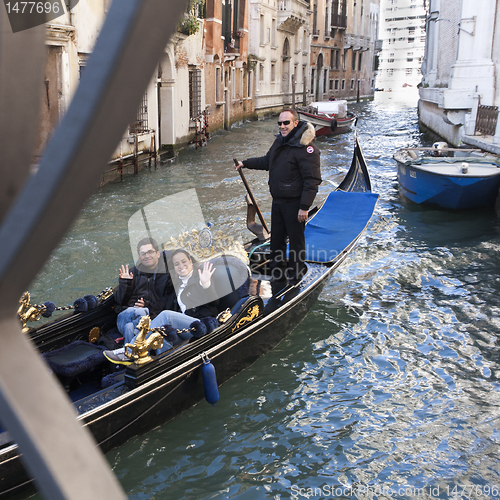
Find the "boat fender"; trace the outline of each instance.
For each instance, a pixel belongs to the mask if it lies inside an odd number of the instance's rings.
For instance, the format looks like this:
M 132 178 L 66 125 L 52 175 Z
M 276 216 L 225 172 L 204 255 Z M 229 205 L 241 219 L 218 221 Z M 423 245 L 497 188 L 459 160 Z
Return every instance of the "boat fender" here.
M 215 368 L 208 357 L 204 352 L 202 356 L 203 363 L 201 368 L 204 387 L 205 398 L 209 404 L 215 405 L 215 404 L 219 399 L 219 393 L 217 384 Z
M 332 132 L 336 132 L 335 131 L 337 127 L 337 120 L 334 118 L 332 118 L 330 126 Z

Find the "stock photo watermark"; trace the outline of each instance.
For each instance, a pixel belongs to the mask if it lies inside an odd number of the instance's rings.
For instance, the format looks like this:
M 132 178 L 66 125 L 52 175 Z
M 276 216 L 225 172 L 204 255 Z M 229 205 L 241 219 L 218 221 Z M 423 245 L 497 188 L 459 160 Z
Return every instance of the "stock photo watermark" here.
M 45 23 L 53 20 L 71 11 L 78 4 L 79 0 L 71 0 L 67 2 L 60 0 L 32 1 L 20 1 L 4 0 L 4 4 L 11 28 L 14 33 L 28 29 Z
M 305 498 L 309 499 L 316 498 L 338 498 L 349 497 L 362 499 L 367 498 L 375 498 L 379 497 L 396 499 L 401 498 L 430 499 L 434 498 L 451 499 L 475 499 L 479 498 L 492 499 L 500 498 L 500 485 L 493 485 L 485 484 L 481 485 L 463 484 L 443 485 L 421 487 L 405 486 L 373 485 L 355 485 L 349 486 L 329 485 L 325 485 L 321 487 L 301 487 L 294 485 L 291 488 L 291 498 L 294 500 Z
M 175 250 L 182 248 L 191 254 L 206 260 L 210 255 L 231 253 L 237 243 L 243 249 L 242 242 L 220 235 L 220 230 L 206 224 L 199 200 L 195 189 L 189 189 L 157 200 L 145 206 L 133 214 L 128 221 L 128 229 L 131 251 L 134 261 L 139 261 L 139 255 L 136 247 L 138 242 L 145 238 L 153 238 L 162 249 Z M 307 245 L 298 256 L 292 248 L 281 255 L 276 251 L 275 260 L 279 265 L 272 269 L 272 278 L 278 281 L 287 279 L 287 262 L 307 259 L 316 262 L 330 262 L 339 256 L 339 252 L 334 249 L 315 248 L 314 245 Z M 238 288 L 247 280 L 247 274 L 232 268 L 228 277 L 232 287 Z M 267 274 L 260 275 L 258 271 L 253 271 L 253 279 L 268 279 Z M 168 260 L 169 272 L 175 275 L 174 269 L 169 267 L 172 263 Z
M 129 242 L 133 259 L 139 269 L 148 265 L 148 261 L 154 260 L 154 254 L 160 261 L 164 258 L 164 263 L 155 271 L 159 274 L 167 272 L 176 278 L 178 274 L 173 257 L 175 254 L 182 253 L 197 267 L 210 260 L 213 266 L 211 270 L 218 285 L 211 295 L 192 296 L 190 300 L 196 308 L 215 299 L 219 299 L 235 291 L 247 282 L 248 270 L 246 266 L 237 265 L 234 259 L 247 259 L 243 245 L 239 239 L 226 234 L 206 221 L 195 189 L 189 189 L 157 200 L 141 208 L 130 217 L 128 223 Z M 182 281 L 174 278 L 173 283 L 177 293 Z M 145 249 L 150 243 L 153 248 Z M 144 245 L 144 252 L 140 251 Z M 161 257 L 160 250 L 164 252 Z

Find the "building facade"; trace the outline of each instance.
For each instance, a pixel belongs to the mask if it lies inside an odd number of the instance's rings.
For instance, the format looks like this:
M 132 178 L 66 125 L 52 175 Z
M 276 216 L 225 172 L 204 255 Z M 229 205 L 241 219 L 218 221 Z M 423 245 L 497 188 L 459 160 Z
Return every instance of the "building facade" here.
M 83 2 L 74 2 L 66 0 L 64 4 L 66 12 L 46 25 L 47 29 L 46 45 L 47 51 L 43 97 L 41 105 L 36 150 L 36 157 L 41 154 L 52 132 L 66 111 L 81 78 L 85 71 L 87 60 L 92 51 L 112 0 L 87 0 Z M 136 118 L 130 125 L 125 135 L 115 151 L 114 158 L 126 158 L 145 150 L 149 151 L 155 143 L 159 116 L 156 95 L 156 78 L 152 79 L 144 96 Z
M 382 42 L 382 51 L 379 57 L 379 64 L 376 85 L 378 89 L 388 91 L 400 90 L 405 87 L 416 87 L 421 81 L 421 68 L 424 56 L 426 33 L 426 13 L 423 0 L 381 0 L 381 16 L 380 35 Z
M 500 0 L 430 0 L 424 63 L 422 68 L 423 78 L 419 93 L 419 122 L 422 128 L 432 132 L 455 146 L 463 142 L 483 148 L 496 153 L 500 153 L 500 128 L 498 124 L 498 109 L 500 102 L 498 83 L 500 76 Z
M 231 124 L 254 116 L 255 112 L 254 94 L 255 78 L 253 66 L 249 62 L 249 0 L 206 0 L 205 61 L 206 103 L 209 109 L 210 117 L 210 130 L 221 128 L 230 128 Z
M 204 144 L 210 132 L 220 128 L 230 128 L 233 123 L 280 110 L 285 105 L 308 103 L 315 100 L 369 98 L 373 96 L 377 54 L 378 50 L 379 8 L 378 0 L 191 0 L 188 11 L 180 21 L 178 31 L 169 42 L 144 95 L 135 117 L 117 148 L 112 159 L 121 168 L 128 158 L 159 153 L 172 153 L 190 143 Z M 66 0 L 66 12 L 48 25 L 47 50 L 48 54 L 38 149 L 42 150 L 52 130 L 66 110 L 97 38 L 112 0 L 88 0 L 81 2 Z
M 307 80 L 310 42 L 309 31 L 309 1 L 301 0 L 250 0 L 250 36 L 249 57 L 256 73 L 255 94 L 255 107 L 257 115 L 262 115 L 279 109 L 285 105 L 290 105 L 294 102 L 302 102 L 304 91 L 307 87 Z
M 361 0 L 313 0 L 311 16 L 311 29 L 310 78 L 309 97 L 311 101 L 327 100 L 331 98 L 353 100 L 351 99 L 373 98 L 375 85 L 376 55 L 379 50 L 378 36 L 379 16 L 379 1 Z
M 179 32 L 175 34 L 165 49 L 164 55 L 159 63 L 157 78 L 151 83 L 153 106 L 158 112 L 151 108 L 139 110 L 138 115 L 143 111 L 150 116 L 158 115 L 158 122 L 155 129 L 158 137 L 158 146 L 161 152 L 171 153 L 184 147 L 193 140 L 203 141 L 201 135 L 205 130 L 205 116 L 206 104 L 205 95 L 204 20 L 196 18 L 197 28 L 192 34 Z M 147 103 L 149 99 L 142 101 Z
M 78 84 L 80 76 L 84 70 L 87 59 L 92 50 L 110 4 L 112 0 L 89 0 L 81 3 L 70 12 L 70 2 L 66 0 L 65 5 L 67 7 L 63 15 L 46 24 L 46 42 L 47 52 L 42 104 L 40 111 L 40 125 L 37 138 L 36 149 L 36 154 L 39 155 L 43 149 L 54 128 L 65 113 Z
M 223 127 L 228 128 L 235 122 L 255 115 L 254 93 L 255 89 L 255 76 L 253 66 L 248 63 L 248 34 L 249 12 L 247 0 L 192 0 L 184 18 L 179 21 L 178 31 L 169 42 L 155 74 L 149 84 L 134 118 L 112 158 L 121 169 L 130 159 L 159 152 L 170 154 L 192 142 L 203 144 L 212 130 Z M 87 0 L 80 2 L 66 0 L 64 14 L 47 25 L 47 59 L 43 101 L 37 145 L 37 154 L 41 153 L 53 129 L 67 109 L 92 50 L 112 0 Z

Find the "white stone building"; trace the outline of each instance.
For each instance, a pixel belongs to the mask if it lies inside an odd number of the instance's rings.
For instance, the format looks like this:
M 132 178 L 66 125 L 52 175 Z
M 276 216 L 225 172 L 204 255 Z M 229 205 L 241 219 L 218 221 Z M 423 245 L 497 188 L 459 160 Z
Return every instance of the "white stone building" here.
M 426 14 L 423 0 L 381 0 L 381 18 L 379 37 L 382 41 L 382 51 L 379 56 L 378 73 L 376 79 L 376 85 L 378 89 L 388 91 L 396 91 L 406 87 L 415 87 L 421 82 L 421 74 L 420 70 L 424 55 L 426 34 L 425 29 Z
M 500 77 L 500 0 L 430 0 L 430 9 L 427 24 L 427 38 L 422 85 L 419 91 L 419 120 L 422 127 L 433 132 L 451 144 L 456 146 L 463 142 L 481 147 L 493 152 L 500 153 L 500 128 L 498 124 L 498 108 L 500 101 L 498 82 Z
M 295 94 L 296 102 L 302 102 L 303 89 L 307 87 L 307 79 L 309 60 L 309 2 L 302 0 L 250 0 L 249 49 L 249 58 L 254 61 L 256 75 L 255 102 L 256 113 L 260 115 L 278 109 L 284 105 L 292 103 L 293 85 L 295 85 Z
M 47 54 L 42 104 L 40 112 L 40 126 L 37 141 L 36 151 L 39 155 L 52 131 L 66 111 L 72 96 L 79 82 L 80 74 L 84 69 L 88 56 L 91 52 L 110 4 L 112 0 L 87 0 L 78 4 L 71 12 L 67 9 L 63 15 L 46 24 L 47 30 L 46 40 Z
M 193 137 L 193 127 L 196 129 L 200 127 L 200 123 L 195 123 L 196 119 L 206 109 L 205 96 L 205 52 L 203 40 L 204 26 L 204 20 L 199 20 L 200 28 L 196 33 L 188 36 L 177 33 L 165 49 L 165 54 L 159 64 L 157 84 L 157 93 L 155 97 L 159 111 L 159 122 L 157 126 L 159 147 L 174 150 L 178 147 L 184 147 Z

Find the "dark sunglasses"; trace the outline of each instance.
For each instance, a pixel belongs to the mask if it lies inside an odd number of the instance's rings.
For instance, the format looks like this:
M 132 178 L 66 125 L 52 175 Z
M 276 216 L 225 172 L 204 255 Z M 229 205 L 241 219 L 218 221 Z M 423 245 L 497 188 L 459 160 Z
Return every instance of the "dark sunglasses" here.
M 278 126 L 284 125 L 287 126 L 292 122 L 289 120 L 285 120 L 287 121 L 278 121 Z

